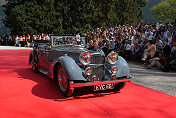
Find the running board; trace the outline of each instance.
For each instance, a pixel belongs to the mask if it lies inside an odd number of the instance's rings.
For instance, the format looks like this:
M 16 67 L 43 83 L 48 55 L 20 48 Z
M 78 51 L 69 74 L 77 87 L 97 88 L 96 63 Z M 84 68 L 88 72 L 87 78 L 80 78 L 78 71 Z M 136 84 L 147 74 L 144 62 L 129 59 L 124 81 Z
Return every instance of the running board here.
M 49 73 L 42 70 L 40 68 L 39 71 L 40 72 L 46 75 Z

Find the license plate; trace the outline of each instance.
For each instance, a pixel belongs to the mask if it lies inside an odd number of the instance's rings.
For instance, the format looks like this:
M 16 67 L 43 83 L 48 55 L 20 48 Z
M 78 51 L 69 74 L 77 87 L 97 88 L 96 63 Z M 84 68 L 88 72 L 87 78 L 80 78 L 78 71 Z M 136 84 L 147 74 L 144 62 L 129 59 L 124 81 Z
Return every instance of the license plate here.
M 94 91 L 104 90 L 113 89 L 114 89 L 115 85 L 113 82 L 112 84 L 108 84 L 100 85 L 95 85 L 94 87 Z

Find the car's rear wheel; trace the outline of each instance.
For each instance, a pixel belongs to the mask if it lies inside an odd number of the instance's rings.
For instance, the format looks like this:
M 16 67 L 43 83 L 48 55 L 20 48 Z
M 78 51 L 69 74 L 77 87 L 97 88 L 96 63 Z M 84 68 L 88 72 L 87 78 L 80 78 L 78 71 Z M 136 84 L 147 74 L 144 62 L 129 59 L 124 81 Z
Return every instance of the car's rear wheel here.
M 116 84 L 114 89 L 117 91 L 119 91 L 123 88 L 125 87 L 126 83 L 127 82 L 122 82 L 117 84 Z
M 32 58 L 32 62 L 31 60 L 32 67 L 32 71 L 36 73 L 38 72 L 38 65 L 35 61 L 33 56 Z
M 57 70 L 57 74 L 56 79 L 57 84 L 61 93 L 64 97 L 68 97 L 72 95 L 73 91 L 72 87 L 71 89 L 70 86 L 70 80 L 67 74 L 64 70 L 62 66 L 59 66 Z

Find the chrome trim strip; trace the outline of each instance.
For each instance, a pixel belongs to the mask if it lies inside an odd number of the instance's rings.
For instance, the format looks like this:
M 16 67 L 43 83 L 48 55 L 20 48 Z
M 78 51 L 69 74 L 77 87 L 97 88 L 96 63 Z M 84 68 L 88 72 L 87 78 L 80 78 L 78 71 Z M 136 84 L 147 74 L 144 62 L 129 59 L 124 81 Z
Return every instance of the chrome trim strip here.
M 70 83 L 70 87 L 79 87 L 92 86 L 97 85 L 110 84 L 114 83 L 127 82 L 131 82 L 131 80 L 129 79 L 125 79 L 127 80 L 117 80 L 107 81 L 95 82 L 81 83 Z
M 89 64 L 86 66 L 104 66 L 104 64 Z
M 99 52 L 95 53 L 91 53 L 91 55 L 96 56 L 104 56 L 100 53 Z
M 87 66 L 104 66 L 104 64 L 86 64 L 88 65 L 84 65 Z M 83 64 L 78 63 L 79 66 L 82 66 Z

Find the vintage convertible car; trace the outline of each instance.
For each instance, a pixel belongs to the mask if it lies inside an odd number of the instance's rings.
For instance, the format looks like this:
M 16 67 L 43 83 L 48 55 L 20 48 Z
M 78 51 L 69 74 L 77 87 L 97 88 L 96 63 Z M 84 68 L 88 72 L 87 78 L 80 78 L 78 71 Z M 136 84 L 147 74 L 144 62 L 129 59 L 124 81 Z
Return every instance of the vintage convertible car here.
M 93 91 L 99 91 L 111 89 L 112 90 L 118 91 L 125 86 L 126 82 L 130 82 L 130 73 L 128 65 L 126 61 L 120 56 L 115 52 L 111 51 L 106 58 L 104 53 L 101 49 L 95 50 L 89 50 L 85 48 L 86 44 L 84 37 L 68 36 L 61 36 L 51 35 L 50 40 L 51 41 L 41 40 L 36 41 L 34 48 L 31 52 L 29 58 L 29 62 L 32 66 L 32 70 L 35 72 L 41 72 L 47 75 L 47 76 L 56 80 L 58 87 L 62 95 L 67 97 L 72 95 L 75 88 L 81 88 L 86 87 L 93 88 Z

